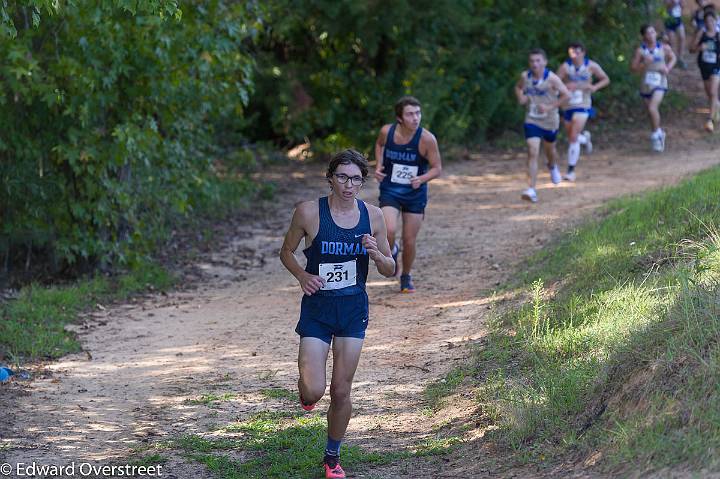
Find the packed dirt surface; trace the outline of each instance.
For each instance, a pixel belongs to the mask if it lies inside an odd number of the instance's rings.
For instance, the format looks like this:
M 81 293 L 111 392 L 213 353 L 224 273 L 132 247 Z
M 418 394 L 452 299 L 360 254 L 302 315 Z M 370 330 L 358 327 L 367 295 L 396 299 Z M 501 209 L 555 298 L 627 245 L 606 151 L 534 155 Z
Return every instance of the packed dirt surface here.
M 104 464 L 130 457 L 132 448 L 190 433 L 204 433 L 214 424 L 226 424 L 260 411 L 287 406 L 287 401 L 268 399 L 260 391 L 273 387 L 296 390 L 298 336 L 293 332 L 298 317 L 301 292 L 296 280 L 280 265 L 277 254 L 295 202 L 327 194 L 323 165 L 296 161 L 266 172 L 258 179 L 279 183 L 276 201 L 249 223 L 239 226 L 225 246 L 200 259 L 195 267 L 203 273 L 184 289 L 105 308 L 100 306 L 75 327 L 85 351 L 44 366 L 44 372 L 27 384 L 9 386 L 24 391 L 10 399 L 0 431 L 1 462 L 57 464 L 82 461 Z M 668 129 L 668 150 L 662 154 L 651 154 L 646 132 L 614 144 L 601 137 L 592 156 L 582 155 L 577 182 L 552 185 L 544 168 L 538 187 L 539 203 L 533 205 L 519 199 L 524 186 L 525 156 L 521 150 L 495 154 L 467 154 L 446 163 L 443 176 L 431 184 L 427 215 L 420 236 L 414 278 L 417 294 L 399 294 L 397 281 L 382 277 L 372 270 L 368 280 L 371 314 L 365 347 L 353 388 L 355 411 L 345 440 L 370 450 L 397 450 L 414 446 L 431 436 L 441 422 L 472 421 L 472 401 L 460 402 L 438 416 L 423 414 L 423 390 L 469 354 L 466 346 L 484 336 L 496 287 L 522 268 L 523 259 L 587 216 L 610 198 L 678 182 L 682 177 L 719 163 L 715 146 L 695 129 Z M 380 468 L 349 472 L 351 477 L 444 477 L 442 470 L 452 470 L 452 477 L 503 477 L 502 457 L 492 458 L 492 450 L 485 447 L 481 432 L 476 432 L 459 455 L 437 459 L 419 459 Z M 203 466 L 174 457 L 163 469 L 163 477 L 193 478 L 210 476 Z M 187 401 L 208 393 L 234 395 L 214 409 Z M 377 184 L 370 180 L 360 197 L 376 205 Z M 703 118 L 699 113 L 688 120 L 699 127 Z M 324 412 L 328 406 L 327 395 L 317 408 Z

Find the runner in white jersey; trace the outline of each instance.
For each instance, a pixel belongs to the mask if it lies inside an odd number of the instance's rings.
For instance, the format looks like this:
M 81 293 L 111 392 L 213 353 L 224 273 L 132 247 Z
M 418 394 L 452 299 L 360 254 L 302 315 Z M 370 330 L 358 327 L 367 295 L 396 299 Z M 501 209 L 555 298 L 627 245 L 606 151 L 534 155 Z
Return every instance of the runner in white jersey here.
M 522 193 L 521 198 L 534 203 L 537 202 L 536 186 L 540 148 L 542 142 L 547 158 L 552 181 L 555 185 L 561 182 L 561 176 L 557 162 L 556 138 L 559 127 L 559 106 L 568 100 L 570 96 L 569 92 L 559 77 L 547 68 L 547 54 L 540 48 L 529 51 L 529 69 L 523 72 L 515 86 L 515 94 L 520 105 L 526 106 L 526 112 L 524 124 L 524 131 L 528 149 L 528 188 Z
M 635 51 L 631 66 L 633 71 L 641 74 L 641 81 L 640 94 L 645 100 L 651 124 L 652 131 L 650 139 L 653 150 L 660 152 L 664 151 L 666 133 L 661 129 L 659 107 L 668 88 L 668 74 L 676 64 L 676 57 L 669 45 L 658 42 L 654 27 L 646 24 L 641 27 L 642 43 Z
M 580 145 L 584 143 L 588 154 L 592 152 L 591 136 L 589 131 L 583 131 L 588 119 L 594 117 L 594 112 L 591 95 L 602 88 L 606 87 L 610 82 L 609 78 L 599 64 L 585 57 L 585 47 L 580 43 L 572 43 L 568 49 L 569 59 L 558 68 L 558 75 L 564 82 L 570 92 L 570 98 L 563 106 L 563 117 L 568 139 L 568 169 L 563 179 L 570 181 L 576 181 L 575 167 L 580 157 Z M 594 78 L 598 80 L 593 83 Z

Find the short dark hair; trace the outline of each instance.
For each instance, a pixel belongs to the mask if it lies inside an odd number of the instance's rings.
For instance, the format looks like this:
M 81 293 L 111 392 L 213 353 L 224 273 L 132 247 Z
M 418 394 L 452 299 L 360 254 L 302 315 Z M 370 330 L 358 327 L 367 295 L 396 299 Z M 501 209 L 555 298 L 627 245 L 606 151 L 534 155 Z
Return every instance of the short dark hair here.
M 360 169 L 363 179 L 367 178 L 369 165 L 366 157 L 359 152 L 353 149 L 347 149 L 338 153 L 331 159 L 326 172 L 326 178 L 329 179 L 333 176 L 338 166 L 342 165 L 355 164 Z
M 397 100 L 394 106 L 395 113 L 397 118 L 402 118 L 403 113 L 406 106 L 413 106 L 422 107 L 422 106 L 419 100 L 413 96 L 407 95 L 403 96 Z
M 641 36 L 644 36 L 646 32 L 652 25 L 648 24 L 643 24 L 640 28 L 640 32 Z
M 703 20 L 705 20 L 709 17 L 711 17 L 717 20 L 717 16 L 715 12 L 712 10 L 708 11 L 706 11 L 703 17 Z
M 586 49 L 584 45 L 580 42 L 572 42 L 574 43 L 570 43 L 568 48 L 577 49 L 581 50 L 586 53 Z
M 547 55 L 544 49 L 540 48 L 534 48 L 529 51 L 528 56 L 536 55 L 540 55 L 545 59 L 547 60 Z

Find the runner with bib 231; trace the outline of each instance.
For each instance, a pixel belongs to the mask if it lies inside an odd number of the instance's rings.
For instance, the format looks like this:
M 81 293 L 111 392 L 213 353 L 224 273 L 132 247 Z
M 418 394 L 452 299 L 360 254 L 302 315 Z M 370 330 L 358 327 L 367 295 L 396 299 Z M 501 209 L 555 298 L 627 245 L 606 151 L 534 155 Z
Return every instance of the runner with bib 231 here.
M 395 103 L 396 123 L 386 125 L 381 128 L 375 146 L 375 157 L 377 161 L 375 176 L 380 183 L 380 194 L 379 203 L 386 220 L 389 242 L 392 246 L 393 258 L 397 260 L 399 249 L 395 241 L 399 220 L 402 215 L 402 257 L 401 292 L 410 293 L 415 291 L 410 272 L 416 255 L 416 241 L 424 216 L 424 211 L 428 200 L 427 183 L 441 174 L 441 160 L 437 141 L 434 135 L 427 130 L 420 127 L 421 117 L 421 103 L 413 96 L 404 96 Z
M 326 364 L 331 344 L 333 349 L 333 366 L 330 390 L 330 404 L 327 415 L 328 431 L 324 462 L 326 478 L 338 479 L 346 477 L 339 461 L 340 445 L 348 425 L 352 410 L 350 395 L 354 375 L 359 361 L 369 317 L 368 298 L 365 287 L 369 264 L 369 260 L 373 260 L 380 274 L 391 277 L 395 268 L 387 239 L 384 219 L 381 210 L 356 198 L 368 174 L 368 162 L 358 151 L 346 150 L 334 156 L 329 165 L 326 176 L 331 188 L 331 194 L 318 200 L 300 202 L 297 206 L 280 252 L 280 258 L 283 264 L 297 279 L 304 294 L 296 332 L 301 336 L 298 356 L 299 378 L 298 383 L 301 407 L 307 411 L 312 410 L 326 391 Z M 306 247 L 303 251 L 307 259 L 307 266 L 303 269 L 293 254 L 303 239 Z

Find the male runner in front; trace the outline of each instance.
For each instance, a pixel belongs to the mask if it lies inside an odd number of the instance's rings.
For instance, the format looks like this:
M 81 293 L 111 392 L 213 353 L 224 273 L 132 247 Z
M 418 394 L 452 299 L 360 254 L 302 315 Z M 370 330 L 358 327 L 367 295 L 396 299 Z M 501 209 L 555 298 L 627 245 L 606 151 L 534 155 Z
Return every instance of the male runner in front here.
M 515 86 L 515 93 L 519 104 L 527 106 L 524 129 L 528 150 L 528 187 L 522 194 L 522 199 L 535 203 L 537 199 L 536 186 L 540 148 L 542 142 L 547 158 L 552 182 L 556 184 L 560 183 L 561 177 L 557 162 L 556 138 L 559 127 L 559 106 L 568 100 L 570 95 L 568 90 L 560 78 L 547 68 L 547 56 L 544 50 L 538 48 L 529 51 L 529 69 L 523 72 Z
M 280 258 L 283 264 L 297 279 L 303 292 L 300 317 L 295 331 L 301 336 L 298 357 L 299 377 L 298 384 L 301 407 L 310 411 L 324 394 L 326 386 L 326 363 L 331 343 L 333 350 L 333 368 L 330 389 L 331 400 L 327 415 L 328 431 L 324 462 L 326 478 L 346 478 L 345 473 L 339 463 L 340 445 L 348 425 L 352 409 L 350 394 L 354 375 L 360 356 L 368 320 L 368 298 L 365 288 L 370 258 L 374 261 L 379 273 L 391 277 L 395 268 L 386 235 L 385 222 L 381 210 L 356 198 L 368 174 L 367 160 L 355 150 L 346 150 L 334 156 L 327 169 L 326 176 L 331 188 L 330 196 L 297 204 L 280 252 Z M 304 237 L 306 247 L 303 251 L 307 259 L 306 268 L 302 268 L 293 254 Z
M 592 106 L 592 94 L 608 85 L 610 81 L 607 75 L 598 63 L 586 58 L 585 53 L 585 47 L 579 43 L 572 43 L 568 49 L 569 59 L 558 68 L 558 75 L 566 85 L 571 94 L 567 103 L 563 105 L 563 117 L 568 139 L 568 169 L 564 179 L 572 182 L 576 179 L 575 168 L 580 156 L 580 145 L 585 143 L 587 154 L 593 152 L 590 131 L 583 131 L 588 119 L 594 117 L 594 110 Z M 593 84 L 593 78 L 598 80 Z
M 380 191 L 379 204 L 385 217 L 389 241 L 393 246 L 393 258 L 397 260 L 398 248 L 395 242 L 399 219 L 402 215 L 402 273 L 400 279 L 400 292 L 411 293 L 415 291 L 411 276 L 411 270 L 416 254 L 416 241 L 424 216 L 424 211 L 428 200 L 427 183 L 441 174 L 442 166 L 437 140 L 431 132 L 420 127 L 421 117 L 421 103 L 413 96 L 404 96 L 395 103 L 396 122 L 382 126 L 375 144 L 375 157 L 377 162 L 375 176 L 380 183 Z

